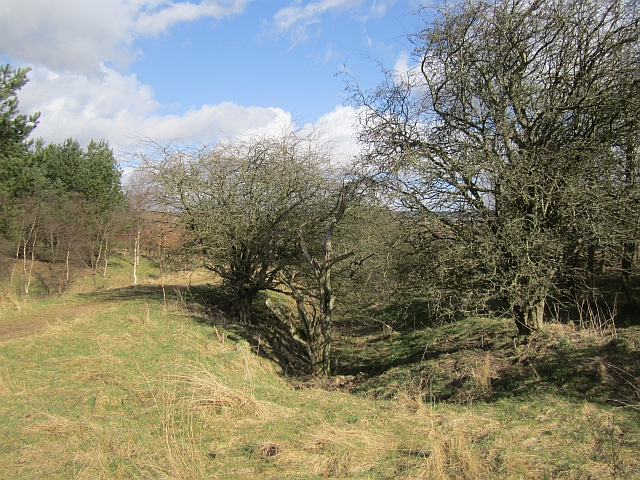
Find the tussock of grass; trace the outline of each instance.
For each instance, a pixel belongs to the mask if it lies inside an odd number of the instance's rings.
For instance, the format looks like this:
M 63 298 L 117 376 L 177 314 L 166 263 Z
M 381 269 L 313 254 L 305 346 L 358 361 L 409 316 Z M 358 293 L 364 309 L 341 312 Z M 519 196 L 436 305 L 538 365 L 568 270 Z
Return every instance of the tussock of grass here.
M 245 383 L 239 384 L 226 384 L 215 374 L 208 370 L 206 366 L 201 364 L 191 368 L 191 372 L 178 375 L 178 379 L 187 383 L 190 391 L 190 396 L 184 399 L 188 408 L 203 407 L 220 414 L 231 412 L 242 415 L 252 415 L 262 419 L 276 418 L 285 416 L 288 409 L 271 402 L 256 400 L 250 386 Z
M 349 427 L 339 427 L 332 425 L 325 421 L 313 426 L 301 435 L 300 442 L 300 448 L 306 453 L 305 462 L 315 474 L 342 477 L 359 474 L 373 470 L 378 462 L 393 448 L 393 444 L 397 441 L 395 437 L 382 430 L 374 428 L 368 421 L 362 420 Z

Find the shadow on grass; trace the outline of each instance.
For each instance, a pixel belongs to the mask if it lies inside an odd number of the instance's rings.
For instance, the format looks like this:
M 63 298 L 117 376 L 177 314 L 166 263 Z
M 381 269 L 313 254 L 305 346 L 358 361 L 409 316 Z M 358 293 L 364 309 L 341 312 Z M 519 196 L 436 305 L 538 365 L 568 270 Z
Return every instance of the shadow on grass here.
M 113 301 L 142 300 L 163 303 L 163 291 L 161 285 L 137 285 L 104 290 L 100 290 L 87 293 L 78 294 L 78 298 L 83 298 L 89 300 L 96 300 L 108 302 Z
M 298 344 L 292 337 L 287 328 L 278 321 L 265 305 L 266 295 L 260 293 L 254 302 L 251 325 L 233 321 L 231 312 L 233 296 L 226 291 L 224 287 L 216 285 L 200 285 L 187 287 L 178 285 L 138 285 L 128 287 L 118 288 L 80 295 L 86 299 L 105 301 L 120 301 L 135 300 L 176 306 L 192 314 L 195 321 L 211 326 L 223 327 L 228 338 L 233 341 L 244 340 L 248 342 L 255 353 L 279 365 L 283 375 L 306 375 L 306 366 L 305 353 L 301 351 Z
M 426 326 L 426 320 L 416 322 L 416 327 L 403 325 L 395 331 L 384 325 L 369 324 L 367 330 L 350 323 L 338 324 L 339 333 L 334 350 L 337 363 L 335 373 L 355 376 L 361 379 L 352 389 L 355 393 L 376 398 L 390 398 L 402 392 L 421 397 L 426 401 L 448 401 L 463 403 L 479 400 L 494 401 L 501 398 L 537 394 L 552 393 L 585 400 L 640 407 L 640 327 L 631 325 L 617 330 L 617 337 L 602 337 L 586 331 L 578 332 L 565 325 L 553 324 L 546 330 L 528 337 L 518 337 L 512 321 L 508 319 L 469 318 L 432 327 Z
M 334 323 L 333 374 L 355 377 L 348 388 L 355 393 L 373 397 L 392 397 L 403 391 L 421 395 L 426 400 L 464 403 L 475 400 L 492 401 L 502 398 L 543 393 L 553 393 L 593 401 L 640 406 L 640 326 L 631 325 L 618 329 L 618 338 L 606 339 L 572 331 L 567 326 L 554 325 L 549 331 L 518 339 L 513 322 L 507 319 L 469 318 L 435 325 L 428 323 L 428 308 L 419 303 L 411 307 L 389 307 L 384 311 Z M 229 339 L 247 341 L 255 353 L 279 365 L 284 376 L 305 375 L 305 354 L 287 331 L 264 305 L 266 295 L 259 295 L 254 304 L 252 325 L 233 322 L 229 314 L 230 297 L 222 287 L 209 285 L 188 287 L 172 285 L 141 285 L 83 295 L 93 300 L 111 301 L 134 300 L 175 305 L 192 314 L 195 320 L 213 326 L 223 327 Z
M 492 383 L 492 398 L 497 398 L 541 392 L 550 392 L 597 402 L 640 407 L 640 352 L 636 346 L 640 338 L 640 327 L 627 327 L 619 330 L 617 338 L 598 338 L 576 339 L 573 343 L 570 335 L 554 338 L 544 335 L 535 339 L 528 345 L 516 346 L 515 353 L 510 362 L 506 363 Z

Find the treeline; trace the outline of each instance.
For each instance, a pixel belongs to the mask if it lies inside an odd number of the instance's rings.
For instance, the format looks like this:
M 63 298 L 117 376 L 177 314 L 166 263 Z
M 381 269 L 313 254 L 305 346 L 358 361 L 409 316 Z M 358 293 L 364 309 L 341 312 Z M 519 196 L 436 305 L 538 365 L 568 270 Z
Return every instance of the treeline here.
M 109 238 L 112 233 L 115 213 L 125 207 L 125 194 L 121 184 L 121 173 L 113 153 L 106 141 L 91 142 L 83 149 L 76 140 L 69 139 L 60 144 L 46 144 L 40 139 L 33 141 L 27 138 L 37 124 L 39 115 L 26 116 L 19 113 L 17 92 L 26 84 L 28 69 L 13 69 L 8 64 L 0 69 L 0 169 L 3 174 L 0 181 L 2 276 L 9 285 L 3 295 L 12 297 L 12 302 L 29 298 L 35 261 L 47 262 L 50 267 L 46 275 L 40 275 L 39 282 L 49 293 L 64 293 L 72 279 L 71 267 L 88 268 L 95 275 L 105 275 L 108 263 Z
M 15 92 L 25 81 L 25 72 L 5 70 L 3 132 L 13 132 L 1 159 L 12 173 L 2 186 L 3 235 L 26 271 L 35 257 L 67 267 L 71 258 L 79 260 L 96 275 L 106 266 L 109 237 L 117 208 L 126 208 L 136 269 L 143 232 L 147 231 L 154 260 L 162 270 L 205 268 L 220 278 L 234 317 L 248 323 L 254 321 L 255 298 L 260 291 L 277 290 L 293 297 L 295 312 L 269 301 L 280 344 L 302 353 L 312 374 L 330 374 L 331 327 L 335 306 L 356 311 L 418 297 L 428 304 L 433 319 L 453 319 L 462 314 L 511 315 L 520 335 L 542 328 L 549 316 L 576 320 L 585 328 L 607 328 L 622 298 L 600 288 L 606 278 L 607 288 L 622 291 L 629 312 L 640 307 L 633 280 L 640 233 L 640 47 L 640 10 L 633 0 L 567 2 L 560 0 L 540 2 L 467 0 L 424 13 L 424 27 L 410 37 L 416 67 L 405 73 L 384 70 L 385 81 L 374 90 L 361 90 L 354 79 L 348 82 L 351 99 L 361 114 L 359 134 L 364 153 L 348 168 L 332 165 L 330 152 L 315 135 L 285 130 L 280 136 L 248 137 L 197 147 L 156 145 L 144 156 L 124 195 L 113 154 L 105 143 L 91 143 L 85 151 L 72 141 L 50 146 L 25 141 L 38 118 L 17 115 Z

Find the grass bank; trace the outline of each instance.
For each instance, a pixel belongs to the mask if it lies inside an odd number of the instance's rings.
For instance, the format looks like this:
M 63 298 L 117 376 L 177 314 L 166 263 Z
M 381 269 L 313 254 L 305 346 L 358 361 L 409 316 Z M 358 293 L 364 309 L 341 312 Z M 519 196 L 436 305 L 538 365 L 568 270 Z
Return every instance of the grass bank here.
M 640 422 L 638 410 L 607 401 L 608 382 L 616 382 L 614 369 L 588 364 L 583 377 L 563 368 L 609 352 L 601 361 L 613 363 L 615 355 L 637 359 L 638 347 L 633 338 L 609 347 L 553 330 L 524 344 L 514 343 L 507 324 L 501 320 L 473 319 L 440 327 L 355 331 L 356 326 L 340 325 L 337 344 L 338 372 L 335 388 L 282 377 L 280 367 L 260 350 L 260 342 L 220 322 L 215 327 L 205 310 L 191 307 L 183 290 L 170 288 L 166 305 L 160 287 L 146 285 L 30 303 L 24 309 L 0 308 L 0 329 L 24 328 L 19 334 L 0 338 L 0 479 L 41 478 L 371 478 L 479 479 L 483 478 L 640 478 Z M 577 383 L 588 385 L 594 390 L 569 392 Z

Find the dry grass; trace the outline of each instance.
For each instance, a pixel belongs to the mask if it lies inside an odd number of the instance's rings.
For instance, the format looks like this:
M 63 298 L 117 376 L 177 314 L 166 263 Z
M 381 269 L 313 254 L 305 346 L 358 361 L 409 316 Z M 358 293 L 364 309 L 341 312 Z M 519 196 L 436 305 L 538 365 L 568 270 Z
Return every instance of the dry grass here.
M 227 384 L 220 379 L 216 374 L 207 369 L 206 365 L 200 364 L 196 366 L 189 367 L 189 372 L 177 376 L 178 379 L 187 383 L 190 394 L 182 399 L 188 409 L 201 407 L 219 414 L 225 414 L 232 413 L 242 415 L 250 415 L 262 419 L 280 418 L 285 417 L 288 409 L 271 402 L 256 400 L 250 384 L 243 382 L 238 382 Z
M 304 453 L 303 457 L 306 463 L 314 474 L 335 477 L 345 477 L 351 475 L 355 475 L 371 471 L 375 466 L 393 447 L 397 440 L 393 435 L 375 428 L 366 420 L 360 421 L 349 427 L 339 427 L 332 425 L 325 421 L 320 420 L 320 423 L 310 425 L 301 436 L 299 446 Z
M 486 471 L 483 459 L 478 457 L 472 450 L 472 446 L 463 431 L 455 429 L 431 430 L 427 436 L 428 449 L 425 455 L 424 465 L 418 471 L 419 477 L 437 480 L 462 479 L 472 480 L 485 477 Z
M 438 412 L 435 404 L 425 404 L 422 400 L 422 396 L 405 392 L 397 396 L 397 403 L 408 412 L 406 421 L 413 426 L 397 449 L 399 453 L 415 458 L 417 462 L 415 476 L 407 476 L 407 478 L 424 478 L 437 480 L 486 478 L 488 474 L 487 462 L 472 438 L 484 435 L 489 431 L 498 427 L 498 423 L 485 417 L 468 413 L 452 416 Z
M 310 388 L 296 389 L 274 373 L 278 369 L 270 362 L 255 355 L 245 341 L 230 342 L 221 326 L 217 330 L 193 320 L 183 306 L 159 305 L 144 297 L 107 302 L 77 301 L 77 315 L 60 315 L 45 331 L 0 343 L 0 459 L 6 478 L 165 478 L 169 479 L 218 478 L 378 478 L 437 479 L 590 477 L 595 478 L 637 478 L 638 425 L 626 414 L 595 404 L 575 403 L 552 396 L 526 400 L 506 399 L 488 405 L 479 401 L 493 390 L 503 368 L 493 352 L 477 351 L 466 357 L 452 359 L 473 401 L 460 406 L 426 402 L 423 389 L 399 388 L 393 400 L 373 400 L 341 392 Z M 396 341 L 401 334 L 391 334 L 388 341 Z M 35 304 L 30 311 L 36 315 L 41 312 Z M 24 312 L 19 312 L 19 320 L 29 320 Z

